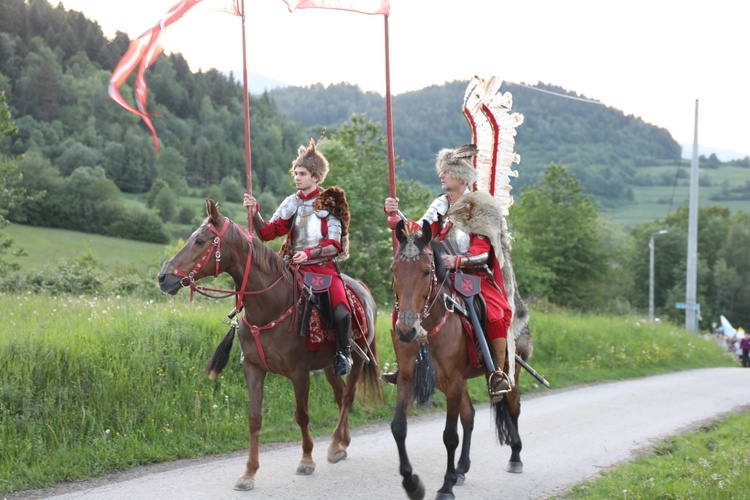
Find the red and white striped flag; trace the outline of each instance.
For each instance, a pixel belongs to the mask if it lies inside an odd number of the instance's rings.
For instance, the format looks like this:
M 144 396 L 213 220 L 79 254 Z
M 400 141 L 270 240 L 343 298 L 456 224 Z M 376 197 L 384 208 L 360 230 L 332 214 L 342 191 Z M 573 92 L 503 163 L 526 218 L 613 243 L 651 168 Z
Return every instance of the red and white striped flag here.
M 388 15 L 390 12 L 390 0 L 283 0 L 287 5 L 290 13 L 297 9 L 312 8 L 320 8 L 342 10 L 362 13 L 367 14 L 379 14 Z
M 203 3 L 207 9 L 227 12 L 241 17 L 241 10 L 239 6 L 239 0 L 182 0 L 175 5 L 151 28 L 131 42 L 130 46 L 115 68 L 110 78 L 109 93 L 112 100 L 125 109 L 141 117 L 151 132 L 153 137 L 155 150 L 159 152 L 158 138 L 152 122 L 147 110 L 147 84 L 145 78 L 145 71 L 162 54 L 161 39 L 167 27 L 182 18 L 185 14 L 199 3 Z M 130 105 L 121 95 L 120 88 L 138 67 L 134 90 L 137 109 Z

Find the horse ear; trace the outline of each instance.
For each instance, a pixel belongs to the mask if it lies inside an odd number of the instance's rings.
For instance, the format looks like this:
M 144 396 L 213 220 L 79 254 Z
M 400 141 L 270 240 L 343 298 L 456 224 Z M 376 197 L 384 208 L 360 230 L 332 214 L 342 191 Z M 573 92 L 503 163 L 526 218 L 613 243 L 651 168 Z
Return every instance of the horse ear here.
M 433 235 L 432 234 L 431 224 L 427 221 L 425 221 L 427 220 L 423 221 L 422 232 L 422 238 L 425 244 L 428 245 L 431 240 Z
M 403 220 L 399 220 L 396 226 L 395 231 L 397 240 L 401 243 L 403 242 L 405 238 L 404 234 L 405 224 Z
M 210 198 L 206 198 L 206 208 L 207 216 L 215 220 L 219 218 L 221 215 L 218 209 L 216 202 Z

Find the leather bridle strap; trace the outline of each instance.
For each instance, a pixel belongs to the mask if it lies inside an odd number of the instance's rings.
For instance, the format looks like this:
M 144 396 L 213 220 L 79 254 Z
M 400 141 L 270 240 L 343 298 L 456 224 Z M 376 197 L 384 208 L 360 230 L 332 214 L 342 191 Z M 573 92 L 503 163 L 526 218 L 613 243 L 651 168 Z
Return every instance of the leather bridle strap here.
M 280 323 L 289 316 L 291 315 L 295 308 L 295 304 L 292 304 L 288 310 L 281 316 L 275 320 L 263 326 L 259 327 L 250 323 L 245 313 L 243 316 L 243 321 L 250 330 L 252 335 L 253 335 L 260 358 L 266 370 L 273 373 L 268 366 L 260 339 L 260 333 L 263 331 L 274 327 Z

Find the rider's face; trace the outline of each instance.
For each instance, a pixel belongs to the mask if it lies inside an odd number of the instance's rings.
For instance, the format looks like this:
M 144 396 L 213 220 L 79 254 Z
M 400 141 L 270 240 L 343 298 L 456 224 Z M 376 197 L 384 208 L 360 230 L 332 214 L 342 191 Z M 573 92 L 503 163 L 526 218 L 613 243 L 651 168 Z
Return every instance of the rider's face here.
M 303 193 L 307 193 L 311 191 L 316 187 L 318 182 L 317 178 L 311 175 L 310 171 L 303 167 L 299 166 L 295 167 L 293 172 L 295 185 L 297 189 L 301 190 Z
M 439 174 L 439 178 L 441 182 L 441 186 L 445 191 L 452 192 L 457 190 L 463 186 L 463 182 L 458 179 L 451 174 L 443 170 L 441 170 Z

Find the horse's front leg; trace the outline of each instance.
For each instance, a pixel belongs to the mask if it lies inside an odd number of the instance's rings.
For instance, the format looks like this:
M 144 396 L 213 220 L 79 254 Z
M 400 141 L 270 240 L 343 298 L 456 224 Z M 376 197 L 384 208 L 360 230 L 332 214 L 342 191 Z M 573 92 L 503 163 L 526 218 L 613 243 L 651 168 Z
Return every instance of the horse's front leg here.
M 260 369 L 249 362 L 248 357 L 243 360 L 243 371 L 249 396 L 249 405 L 248 418 L 249 434 L 250 438 L 248 459 L 245 470 L 238 479 L 234 487 L 235 490 L 245 491 L 254 489 L 254 484 L 255 476 L 259 467 L 259 438 L 262 422 L 262 411 L 264 384 L 266 372 Z
M 454 378 L 443 385 L 445 389 L 447 411 L 443 439 L 447 454 L 447 463 L 443 486 L 438 490 L 437 500 L 445 500 L 454 499 L 453 488 L 457 479 L 455 464 L 455 452 L 458 446 L 459 439 L 457 429 L 457 424 L 462 402 L 464 391 L 465 382 L 460 376 Z
M 425 487 L 418 475 L 414 474 L 406 450 L 405 443 L 407 432 L 407 416 L 413 400 L 411 385 L 411 372 L 407 373 L 407 369 L 400 369 L 397 382 L 398 392 L 397 403 L 393 419 L 391 425 L 392 434 L 396 442 L 399 456 L 399 471 L 403 478 L 402 485 L 406 491 L 408 497 L 412 500 L 420 500 L 424 498 L 425 494 Z
M 456 469 L 457 478 L 456 485 L 460 485 L 464 483 L 465 477 L 470 468 L 470 456 L 471 440 L 473 431 L 474 423 L 475 410 L 470 398 L 466 381 L 463 382 L 463 395 L 461 403 L 460 416 L 463 432 L 463 437 L 461 447 L 461 452 Z
M 315 469 L 315 463 L 312 457 L 313 445 L 313 440 L 309 431 L 309 414 L 308 401 L 310 386 L 310 381 L 309 370 L 298 370 L 294 373 L 290 375 L 295 393 L 296 406 L 295 411 L 295 419 L 300 428 L 302 436 L 302 457 L 296 471 L 300 475 L 309 475 L 313 473 Z

